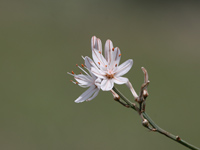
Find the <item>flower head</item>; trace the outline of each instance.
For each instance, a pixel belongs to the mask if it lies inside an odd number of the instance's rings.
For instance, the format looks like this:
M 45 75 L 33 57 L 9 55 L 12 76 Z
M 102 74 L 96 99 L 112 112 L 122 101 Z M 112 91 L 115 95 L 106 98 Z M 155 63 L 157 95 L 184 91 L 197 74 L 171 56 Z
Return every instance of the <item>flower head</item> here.
M 72 70 L 72 73 L 67 72 L 69 73 L 68 74 L 72 75 L 77 82 L 73 81 L 71 81 L 75 84 L 77 84 L 81 87 L 85 88 L 89 87 L 89 89 L 87 90 L 78 97 L 75 101 L 77 103 L 83 102 L 85 101 L 89 101 L 95 98 L 98 94 L 100 89 L 101 79 L 96 77 L 91 71 L 91 68 L 92 66 L 95 67 L 95 65 L 93 61 L 88 57 L 86 56 L 87 57 L 83 57 L 84 61 L 85 61 L 85 65 L 82 64 L 82 68 L 81 67 L 77 65 L 85 74 L 75 74 Z M 86 72 L 83 68 L 85 68 L 89 73 Z
M 114 48 L 111 40 L 107 40 L 105 46 L 104 53 L 105 51 L 105 59 L 104 56 L 102 54 L 102 49 L 101 40 L 93 36 L 91 40 L 92 54 L 93 59 L 97 67 L 92 66 L 91 68 L 91 72 L 96 76 L 101 79 L 102 79 L 101 85 L 101 89 L 104 91 L 109 91 L 113 88 L 114 84 L 114 83 L 119 84 L 124 84 L 129 82 L 130 81 L 126 78 L 124 77 L 120 77 L 122 76 L 128 72 L 131 68 L 133 64 L 133 60 L 131 59 L 128 60 L 120 65 L 119 64 L 121 57 L 121 53 L 119 48 L 117 47 Z

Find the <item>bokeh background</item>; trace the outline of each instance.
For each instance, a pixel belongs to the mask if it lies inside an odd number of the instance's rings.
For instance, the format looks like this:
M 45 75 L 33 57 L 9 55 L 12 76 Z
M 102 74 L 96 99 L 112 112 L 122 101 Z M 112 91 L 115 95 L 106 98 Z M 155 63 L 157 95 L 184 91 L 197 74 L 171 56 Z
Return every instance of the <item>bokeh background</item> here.
M 150 95 L 147 101 L 147 112 L 156 123 L 168 131 L 180 136 L 187 141 L 199 147 L 200 132 L 199 128 L 200 120 L 199 113 L 200 65 L 200 3 L 196 1 L 169 2 L 163 1 L 155 3 L 148 1 L 137 1 L 73 0 L 17 0 L 0 0 L 0 106 L 0 150 L 7 150 L 109 150 L 113 149 L 118 150 L 124 149 L 129 150 L 153 150 L 158 149 L 167 150 L 188 149 L 161 135 L 149 131 L 141 125 L 141 119 L 133 110 L 125 108 L 114 101 L 110 92 L 102 92 L 92 101 L 79 104 L 73 102 L 85 90 L 69 82 L 73 78 L 66 73 L 69 71 L 80 72 L 75 65 L 83 63 L 81 55 L 91 57 L 90 40 L 93 35 L 99 37 L 104 45 L 106 39 L 110 39 L 122 50 L 122 62 L 131 58 L 135 61 L 130 73 L 126 74 L 138 93 L 143 80 L 143 74 L 141 70 L 142 65 L 148 70 L 151 82 L 149 88 Z M 118 87 L 129 99 L 133 99 L 131 94 L 127 87 L 123 85 Z

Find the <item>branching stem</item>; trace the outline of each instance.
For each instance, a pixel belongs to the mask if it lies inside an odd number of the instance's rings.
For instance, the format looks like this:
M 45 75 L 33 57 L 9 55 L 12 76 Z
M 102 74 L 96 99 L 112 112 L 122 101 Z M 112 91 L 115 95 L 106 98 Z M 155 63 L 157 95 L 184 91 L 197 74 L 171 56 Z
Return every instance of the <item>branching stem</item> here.
M 113 90 L 119 95 L 122 100 L 128 104 L 126 105 L 128 105 L 133 109 L 139 113 L 139 115 L 142 115 L 144 119 L 145 118 L 148 121 L 151 126 L 152 127 L 146 126 L 146 127 L 151 130 L 155 132 L 157 132 L 164 135 L 169 138 L 183 145 L 192 150 L 200 150 L 200 149 L 194 146 L 183 140 L 178 136 L 176 136 L 168 132 L 161 128 L 148 116 L 146 112 L 141 112 L 139 108 L 133 103 L 128 100 L 117 88 L 113 87 Z

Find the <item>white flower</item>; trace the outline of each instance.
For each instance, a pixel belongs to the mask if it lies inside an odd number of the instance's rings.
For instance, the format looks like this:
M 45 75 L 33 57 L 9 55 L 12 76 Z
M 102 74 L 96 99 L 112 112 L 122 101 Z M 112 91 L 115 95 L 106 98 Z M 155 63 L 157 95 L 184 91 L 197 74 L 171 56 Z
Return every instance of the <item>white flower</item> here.
M 80 66 L 76 65 L 86 74 L 75 74 L 72 70 L 72 73 L 67 72 L 69 73 L 68 74 L 72 75 L 77 82 L 71 81 L 75 84 L 77 84 L 82 87 L 85 88 L 89 87 L 89 89 L 87 90 L 78 97 L 75 101 L 77 103 L 83 102 L 85 101 L 89 101 L 95 98 L 98 94 L 100 89 L 101 79 L 96 77 L 91 71 L 91 68 L 92 66 L 95 67 L 95 65 L 93 61 L 88 57 L 86 55 L 85 59 L 83 56 L 83 58 L 85 61 L 85 67 L 82 63 L 82 67 L 86 68 L 90 74 L 89 74 L 83 69 Z
M 121 57 L 121 53 L 119 48 L 117 47 L 114 48 L 111 40 L 107 40 L 106 42 L 104 52 L 105 50 L 105 59 L 104 56 L 102 54 L 102 47 L 101 40 L 93 36 L 91 40 L 92 54 L 93 59 L 97 67 L 93 66 L 91 68 L 91 72 L 96 76 L 101 79 L 102 79 L 101 85 L 101 89 L 104 91 L 109 91 L 113 88 L 114 84 L 114 83 L 119 84 L 125 84 L 129 83 L 129 80 L 127 78 L 123 77 L 120 76 L 122 76 L 128 72 L 131 68 L 133 64 L 133 60 L 131 59 L 128 60 L 120 65 L 119 64 Z

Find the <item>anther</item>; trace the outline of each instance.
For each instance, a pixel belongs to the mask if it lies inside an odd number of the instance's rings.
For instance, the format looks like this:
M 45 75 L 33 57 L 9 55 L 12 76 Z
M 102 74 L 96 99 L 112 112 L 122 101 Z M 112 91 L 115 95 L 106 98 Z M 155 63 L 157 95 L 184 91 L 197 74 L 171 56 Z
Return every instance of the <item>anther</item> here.
M 114 51 L 114 47 L 113 46 L 112 51 Z
M 73 82 L 73 80 L 70 80 L 70 82 Z
M 79 73 L 82 74 L 82 72 Z
M 101 54 L 101 51 L 98 52 Z
M 97 63 L 100 65 L 100 62 Z
M 119 56 L 120 58 L 121 54 L 119 54 Z
M 104 66 L 107 67 L 107 65 Z
M 78 82 L 75 83 L 78 84 Z
M 83 66 L 85 65 L 81 64 L 82 67 L 85 67 Z
M 117 67 L 117 64 L 115 64 L 115 67 Z
M 75 65 L 78 67 L 78 64 Z
M 72 70 L 72 74 L 76 74 L 73 72 Z

